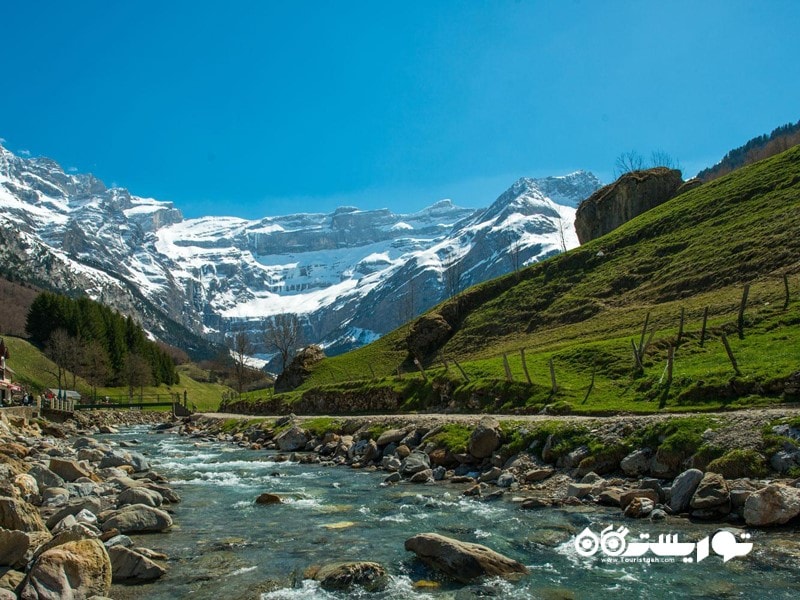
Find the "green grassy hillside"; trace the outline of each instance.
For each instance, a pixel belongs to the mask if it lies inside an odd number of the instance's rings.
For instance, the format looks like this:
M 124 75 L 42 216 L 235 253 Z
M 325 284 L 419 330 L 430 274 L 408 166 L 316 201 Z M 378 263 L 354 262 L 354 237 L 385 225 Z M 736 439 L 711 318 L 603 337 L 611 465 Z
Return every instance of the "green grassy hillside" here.
M 800 153 L 800 146 L 694 189 L 633 220 L 600 239 L 511 275 L 473 287 L 367 347 L 321 362 L 300 389 L 284 397 L 289 404 L 305 393 L 391 389 L 401 396 L 406 409 L 430 407 L 432 402 L 459 410 L 537 410 L 548 404 L 552 410 L 586 412 L 708 409 L 784 400 L 785 380 L 800 367 Z M 647 337 L 653 336 L 642 359 L 644 369 L 635 369 L 631 340 L 640 345 L 642 327 L 649 312 Z M 423 325 L 432 323 L 450 332 L 427 344 L 417 343 Z M 738 311 L 744 284 L 750 285 L 742 340 L 737 334 Z M 429 373 L 424 383 L 409 356 L 409 339 Z M 725 331 L 740 372 L 736 374 L 720 339 Z M 701 348 L 700 335 L 704 310 L 708 309 L 708 332 Z M 668 387 L 667 357 L 674 345 L 673 377 Z M 525 349 L 532 384 L 528 384 L 519 350 Z M 784 275 L 788 275 L 791 303 L 785 308 Z M 552 392 L 549 363 L 552 358 L 558 389 Z M 682 310 L 686 319 L 680 344 L 677 337 Z M 513 381 L 508 380 L 502 356 L 506 352 Z M 467 382 L 451 360 L 456 359 L 469 378 Z

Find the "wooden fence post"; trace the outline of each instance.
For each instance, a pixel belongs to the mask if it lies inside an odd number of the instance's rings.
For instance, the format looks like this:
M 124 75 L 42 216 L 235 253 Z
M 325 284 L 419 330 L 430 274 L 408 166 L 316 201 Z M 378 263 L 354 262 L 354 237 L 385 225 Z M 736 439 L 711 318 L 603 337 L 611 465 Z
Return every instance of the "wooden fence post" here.
M 553 358 L 551 357 L 549 361 L 549 366 L 551 382 L 551 390 L 554 395 L 558 389 L 557 385 Z
M 592 392 L 595 381 L 596 367 L 596 362 L 593 367 L 593 369 L 590 384 L 584 397 L 583 402 L 584 403 L 588 400 L 589 396 Z
M 738 328 L 738 334 L 740 339 L 744 339 L 744 314 L 749 293 L 750 285 L 746 284 L 743 289 L 743 293 L 740 305 L 737 322 Z
M 512 382 L 513 382 L 513 377 L 508 360 L 507 355 L 506 353 L 503 353 L 503 363 L 507 381 Z
M 520 351 L 521 358 L 523 370 L 528 384 L 531 385 L 532 383 L 526 363 L 525 350 L 523 347 Z
M 684 329 L 685 315 L 685 307 L 681 307 L 679 327 L 676 343 L 676 345 L 680 345 L 682 338 Z
M 729 359 L 737 376 L 742 376 L 740 371 L 735 358 L 730 347 L 727 337 L 723 331 L 721 335 L 722 342 L 724 346 Z
M 643 355 L 643 350 L 645 342 L 645 337 L 648 325 L 649 324 L 650 312 L 648 311 L 644 322 L 640 339 L 639 348 L 640 355 L 639 358 L 640 363 Z
M 631 338 L 631 342 L 634 360 L 634 368 L 637 373 L 643 372 L 643 366 L 639 354 L 639 350 L 636 345 L 635 341 Z
M 470 380 L 468 376 L 464 370 L 455 358 L 452 358 L 453 362 L 456 366 L 460 372 L 466 383 L 467 381 L 467 384 Z
M 414 358 L 414 362 L 415 364 L 418 368 L 421 374 L 424 381 L 427 382 L 428 378 L 422 365 L 420 361 L 416 358 Z
M 706 334 L 706 329 L 709 310 L 708 305 L 704 310 L 703 322 L 702 325 L 700 341 L 700 345 L 701 349 L 704 345 L 704 342 Z
M 668 353 L 667 374 L 666 388 L 668 391 L 672 383 L 673 375 L 673 368 L 674 362 L 675 346 L 670 345 Z

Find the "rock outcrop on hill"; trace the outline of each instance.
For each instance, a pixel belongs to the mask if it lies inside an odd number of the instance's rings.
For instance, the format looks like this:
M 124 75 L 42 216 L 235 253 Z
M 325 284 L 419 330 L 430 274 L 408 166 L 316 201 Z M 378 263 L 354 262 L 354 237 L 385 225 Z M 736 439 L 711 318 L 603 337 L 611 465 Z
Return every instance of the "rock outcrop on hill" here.
M 584 244 L 609 232 L 635 217 L 659 205 L 676 196 L 683 183 L 681 171 L 662 167 L 626 173 L 613 183 L 600 189 L 580 204 L 576 213 L 575 228 L 580 243 Z
M 312 344 L 302 349 L 294 358 L 288 366 L 278 377 L 275 382 L 275 392 L 282 392 L 290 391 L 300 386 L 310 374 L 312 366 L 325 358 L 325 352 L 317 345 Z

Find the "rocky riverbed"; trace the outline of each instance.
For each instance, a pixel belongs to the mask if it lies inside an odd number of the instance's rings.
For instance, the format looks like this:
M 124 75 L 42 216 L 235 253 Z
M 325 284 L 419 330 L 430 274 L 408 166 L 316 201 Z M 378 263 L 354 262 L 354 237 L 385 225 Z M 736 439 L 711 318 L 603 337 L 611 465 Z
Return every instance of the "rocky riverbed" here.
M 1 504 L 0 543 L 0 598 L 151 597 L 343 598 L 368 593 L 385 600 L 418 595 L 471 598 L 489 594 L 521 599 L 549 584 L 565 594 L 600 589 L 639 595 L 641 574 L 658 578 L 665 598 L 688 593 L 746 593 L 768 589 L 773 597 L 800 592 L 800 581 L 785 568 L 800 559 L 798 481 L 793 476 L 798 410 L 763 410 L 732 414 L 601 418 L 505 418 L 425 415 L 337 418 L 194 416 L 161 422 L 162 415 L 99 413 L 65 425 L 5 418 L 0 423 Z M 676 576 L 671 568 L 612 567 L 577 555 L 575 543 L 584 527 L 599 530 L 610 522 L 630 529 L 700 538 L 711 535 L 753 536 L 756 548 L 747 559 L 707 561 Z M 180 500 L 153 466 L 170 477 L 185 501 Z M 115 426 L 144 424 L 119 434 L 114 436 Z
M 723 522 L 739 526 L 766 527 L 800 522 L 800 411 L 789 407 L 702 415 L 660 415 L 604 417 L 540 417 L 517 420 L 509 418 L 422 415 L 340 418 L 314 418 L 290 416 L 259 420 L 244 417 L 237 423 L 227 415 L 193 416 L 177 428 L 180 434 L 235 443 L 254 450 L 269 449 L 285 453 L 279 459 L 386 471 L 386 485 L 402 483 L 430 484 L 441 481 L 468 484 L 463 495 L 484 498 L 512 495 L 524 509 L 569 505 L 600 505 L 618 507 L 626 517 L 660 519 L 675 515 L 702 522 Z M 452 434 L 463 436 L 463 447 L 458 448 Z
M 92 436 L 115 433 L 118 426 L 163 422 L 164 414 L 140 412 L 103 412 L 81 413 L 64 423 L 8 415 L 0 410 L 0 599 L 104 598 L 109 596 L 113 584 L 135 584 L 157 580 L 166 573 L 166 556 L 149 549 L 140 541 L 142 534 L 169 530 L 173 524 L 169 508 L 181 499 L 168 485 L 166 479 L 151 469 L 147 458 L 137 451 L 135 440 L 119 445 L 111 441 L 99 441 Z

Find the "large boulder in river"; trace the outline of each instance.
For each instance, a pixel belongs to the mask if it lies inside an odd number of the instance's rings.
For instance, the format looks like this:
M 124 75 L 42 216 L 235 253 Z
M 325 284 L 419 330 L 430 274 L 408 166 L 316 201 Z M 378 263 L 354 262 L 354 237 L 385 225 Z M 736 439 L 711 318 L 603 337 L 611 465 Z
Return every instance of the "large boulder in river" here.
M 674 513 L 679 513 L 685 511 L 689 506 L 692 498 L 698 486 L 704 477 L 703 472 L 698 469 L 690 469 L 685 471 L 676 477 L 672 485 L 669 506 Z
M 0 529 L 0 566 L 16 566 L 25 555 L 30 545 L 30 539 L 26 533 L 18 530 L 12 530 Z
M 281 451 L 286 452 L 291 452 L 304 449 L 309 440 L 308 436 L 304 430 L 295 424 L 294 426 L 279 434 L 275 439 L 275 441 Z
M 25 532 L 46 531 L 46 527 L 37 509 L 32 505 L 21 500 L 8 497 L 0 497 L 0 528 L 12 530 L 19 530 Z
M 172 526 L 173 522 L 169 514 L 159 509 L 141 504 L 135 504 L 126 506 L 112 513 L 105 521 L 102 526 L 102 530 L 106 532 L 116 528 L 120 533 L 142 532 L 158 532 L 167 530 Z
M 112 568 L 112 578 L 113 582 L 141 583 L 158 579 L 166 573 L 166 569 L 154 561 L 135 550 L 127 548 L 121 545 L 113 545 L 108 550 Z
M 126 505 L 143 504 L 152 507 L 158 507 L 162 505 L 164 498 L 159 492 L 143 487 L 129 488 L 120 493 L 117 499 L 117 504 L 119 508 Z
M 466 583 L 481 577 L 512 577 L 525 574 L 529 571 L 523 564 L 496 552 L 483 545 L 458 541 L 435 533 L 422 533 L 405 540 L 405 549 L 413 552 L 425 563 L 431 567 L 462 583 Z
M 481 459 L 492 456 L 493 452 L 500 446 L 501 438 L 498 421 L 491 417 L 483 417 L 476 428 L 472 433 L 469 440 L 468 448 L 469 454 L 476 458 Z
M 637 216 L 675 197 L 683 182 L 681 172 L 663 167 L 635 171 L 622 175 L 617 181 L 598 190 L 580 204 L 576 212 L 575 229 L 581 245 L 602 236 Z
M 319 581 L 322 588 L 327 590 L 347 592 L 351 590 L 353 586 L 359 586 L 370 592 L 377 592 L 386 589 L 388 578 L 386 571 L 379 563 L 371 562 L 344 562 L 310 567 L 305 573 L 305 577 Z
M 97 539 L 85 539 L 79 541 L 69 542 L 50 549 L 40 555 L 35 561 L 21 587 L 19 595 L 22 600 L 49 600 L 89 598 L 93 596 L 108 596 L 112 579 L 112 571 L 110 559 L 104 545 Z
M 75 461 L 66 459 L 56 458 L 51 458 L 49 464 L 49 469 L 67 482 L 73 482 L 80 478 L 89 478 L 92 474 Z
M 752 492 L 745 501 L 743 515 L 748 526 L 764 526 L 781 525 L 800 515 L 800 489 L 776 484 L 770 484 L 762 489 Z

